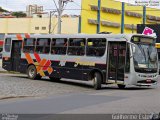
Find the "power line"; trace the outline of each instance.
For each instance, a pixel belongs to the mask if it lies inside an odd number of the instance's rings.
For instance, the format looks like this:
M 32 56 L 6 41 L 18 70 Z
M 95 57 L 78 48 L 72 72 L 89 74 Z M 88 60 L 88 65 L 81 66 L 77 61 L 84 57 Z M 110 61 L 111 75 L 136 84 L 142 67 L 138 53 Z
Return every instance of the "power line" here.
M 53 0 L 54 3 L 58 12 L 59 12 L 59 10 L 55 1 L 56 0 Z
M 58 21 L 54 26 L 52 32 L 50 33 L 53 33 L 55 29 L 58 24 Z
M 64 11 L 66 6 L 68 2 L 72 2 L 72 0 L 59 0 L 58 3 L 59 6 L 57 10 L 58 12 L 58 27 L 57 31 L 58 29 L 58 34 L 61 34 L 61 16 L 63 12 Z

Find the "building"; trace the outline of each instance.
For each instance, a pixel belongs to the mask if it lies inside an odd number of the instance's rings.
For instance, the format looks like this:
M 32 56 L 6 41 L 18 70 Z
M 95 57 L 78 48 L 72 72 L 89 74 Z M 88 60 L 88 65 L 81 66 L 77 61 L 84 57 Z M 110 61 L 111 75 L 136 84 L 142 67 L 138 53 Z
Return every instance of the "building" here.
M 28 5 L 26 8 L 26 13 L 28 17 L 32 17 L 34 13 L 35 14 L 43 13 L 43 6 L 33 5 Z
M 49 17 L 47 18 L 0 18 L 0 39 L 3 39 L 5 34 L 15 34 L 19 33 L 22 34 L 26 33 L 33 34 L 47 34 L 49 33 L 49 29 L 50 19 Z M 78 28 L 79 16 L 75 17 L 70 16 L 66 17 L 62 17 L 62 34 L 71 34 L 78 33 Z M 51 30 L 50 30 L 52 34 L 56 34 L 57 32 L 57 28 L 58 18 L 54 16 L 51 20 Z
M 99 26 L 100 30 L 100 32 L 104 32 L 121 33 L 121 25 L 122 19 L 121 21 L 122 13 L 122 3 L 114 0 L 99 0 L 101 1 L 100 10 L 98 10 L 98 0 L 82 0 L 82 4 L 81 17 L 80 17 L 76 15 L 70 15 L 64 14 L 62 17 L 62 34 L 86 33 L 93 34 L 97 33 L 97 26 Z M 57 34 L 58 20 L 57 16 L 52 17 L 51 22 L 50 24 L 50 19 L 47 13 L 41 12 L 43 11 L 43 7 L 42 6 L 32 5 L 28 6 L 28 15 L 31 15 L 31 17 L 23 18 L 14 18 L 6 17 L 0 18 L 0 39 L 2 39 L 3 38 L 5 34 L 15 34 L 19 33 L 24 34 L 24 33 L 35 34 L 47 34 L 50 32 L 49 31 L 54 34 Z M 136 33 L 137 26 L 135 25 L 139 24 L 143 24 L 143 7 L 141 6 L 132 6 L 126 3 L 125 2 L 124 17 L 124 33 Z M 146 24 L 160 24 L 160 10 L 151 8 L 146 8 Z M 98 20 L 98 15 L 98 11 L 100 14 L 100 19 Z M 49 26 L 51 26 L 51 29 L 49 30 Z M 98 24 L 98 21 L 99 21 L 100 24 Z
M 99 25 L 99 32 L 103 32 L 103 31 L 115 33 L 121 33 L 121 28 L 122 28 L 121 24 L 122 10 L 122 3 L 114 0 L 100 0 L 100 10 L 97 8 L 99 8 L 98 4 L 98 0 L 82 0 L 81 22 L 81 27 L 80 31 L 83 33 L 91 33 L 89 34 L 97 33 L 97 29 Z M 136 33 L 136 29 L 137 29 L 136 25 L 139 24 L 143 24 L 143 7 L 141 6 L 135 6 L 125 3 L 124 12 L 124 33 Z M 160 14 L 159 9 L 147 8 L 146 9 L 146 24 L 160 24 Z M 98 11 L 100 14 L 100 19 L 98 19 Z

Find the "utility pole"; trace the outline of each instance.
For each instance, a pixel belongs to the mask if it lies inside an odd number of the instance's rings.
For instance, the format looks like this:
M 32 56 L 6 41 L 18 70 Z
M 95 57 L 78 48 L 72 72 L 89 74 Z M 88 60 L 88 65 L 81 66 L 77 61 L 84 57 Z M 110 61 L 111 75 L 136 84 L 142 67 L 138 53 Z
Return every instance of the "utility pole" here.
M 146 6 L 143 6 L 143 24 L 147 23 L 146 22 Z
M 49 18 L 49 34 L 51 34 L 51 29 L 52 27 L 51 28 L 52 20 L 52 15 L 56 12 L 58 11 L 50 11 Z
M 64 8 L 64 6 L 67 5 L 68 2 L 74 2 L 71 0 L 59 0 L 58 3 L 58 9 L 57 7 L 58 15 L 58 29 L 57 33 L 60 34 L 61 34 L 61 21 L 62 23 L 61 16 L 62 15 Z
M 78 29 L 78 33 L 81 33 L 81 16 L 79 16 L 79 22 Z
M 134 24 L 132 24 L 132 33 L 134 33 Z
M 124 32 L 124 14 L 125 8 L 125 4 L 126 3 L 122 2 L 122 10 L 121 23 L 121 34 L 125 33 Z
M 61 21 L 62 23 L 61 19 L 62 11 L 63 7 L 62 0 L 59 0 L 58 2 L 59 6 L 58 13 L 58 29 L 57 33 L 60 34 L 61 34 Z
M 101 32 L 100 31 L 100 18 L 101 14 L 100 16 L 101 4 L 101 0 L 98 0 L 98 5 L 97 18 L 97 23 L 98 21 L 97 26 L 97 33 Z

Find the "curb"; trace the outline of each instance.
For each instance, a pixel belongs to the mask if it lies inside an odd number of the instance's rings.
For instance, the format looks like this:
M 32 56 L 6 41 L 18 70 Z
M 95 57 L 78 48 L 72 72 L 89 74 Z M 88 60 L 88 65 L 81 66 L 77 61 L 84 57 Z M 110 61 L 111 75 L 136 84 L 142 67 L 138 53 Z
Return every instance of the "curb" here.
M 10 73 L 7 71 L 0 71 L 0 73 Z
M 0 100 L 12 99 L 19 98 L 31 98 L 36 96 L 6 96 L 4 97 L 0 97 Z
M 9 71 L 0 71 L 0 73 L 4 73 L 17 74 L 21 74 L 19 72 Z

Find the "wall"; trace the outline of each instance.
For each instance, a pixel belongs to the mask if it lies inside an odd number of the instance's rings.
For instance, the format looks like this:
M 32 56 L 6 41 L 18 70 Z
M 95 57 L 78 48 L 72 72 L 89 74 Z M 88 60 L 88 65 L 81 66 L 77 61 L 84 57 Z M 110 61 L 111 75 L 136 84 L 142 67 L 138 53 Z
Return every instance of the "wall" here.
M 33 33 L 40 34 L 47 34 L 49 31 L 49 18 L 0 18 L 0 34 L 4 34 L 21 33 L 26 33 L 35 34 Z M 78 24 L 79 20 L 78 17 L 73 17 L 75 18 L 69 17 L 66 17 L 62 18 L 62 33 L 66 34 L 73 33 L 78 33 Z M 52 27 L 51 29 L 52 33 L 57 33 L 57 18 L 53 17 L 52 20 Z
M 101 10 L 100 14 L 101 14 L 100 20 L 101 18 L 100 32 L 107 31 L 105 32 L 120 33 L 121 31 L 121 17 L 122 13 L 118 13 L 122 11 L 122 3 L 117 1 L 111 0 L 101 0 Z M 82 0 L 82 4 L 81 19 L 81 32 L 84 33 L 88 33 L 92 34 L 96 33 L 97 25 L 96 21 L 97 19 L 97 9 L 95 8 L 98 8 L 98 0 Z M 136 31 L 136 25 L 138 24 L 142 24 L 143 22 L 143 7 L 141 6 L 132 6 L 126 3 L 125 4 L 125 21 L 124 19 L 125 27 L 124 32 L 127 33 L 137 32 Z M 159 9 L 147 8 L 146 13 L 148 15 L 160 17 L 160 11 Z M 110 10 L 110 12 L 104 12 L 103 8 L 111 9 Z M 150 22 L 148 22 L 148 17 L 146 23 L 147 24 L 152 24 L 156 23 L 152 21 Z M 107 25 L 103 25 L 102 22 L 103 21 L 107 22 Z M 115 11 L 119 11 L 115 13 L 112 12 Z M 89 19 L 93 20 L 89 22 Z M 109 21 L 109 26 L 108 24 Z M 90 23 L 91 22 L 93 23 Z M 133 28 L 135 29 L 132 29 Z

